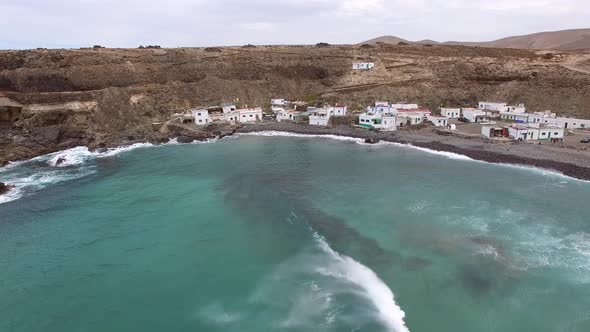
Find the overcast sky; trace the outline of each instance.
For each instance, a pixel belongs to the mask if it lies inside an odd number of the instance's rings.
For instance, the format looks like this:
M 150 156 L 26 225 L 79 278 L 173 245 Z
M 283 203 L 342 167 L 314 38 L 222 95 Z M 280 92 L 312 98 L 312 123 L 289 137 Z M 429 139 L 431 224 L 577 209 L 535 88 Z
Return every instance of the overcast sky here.
M 486 41 L 508 36 L 543 31 L 590 27 L 590 0 L 0 0 L 0 49 L 48 47 L 52 48 L 89 46 L 99 44 L 111 47 L 136 47 L 141 44 L 158 44 L 166 47 L 259 44 L 310 44 L 322 41 L 330 43 L 356 43 L 382 35 L 393 35 L 412 40 L 431 39 L 439 40 Z

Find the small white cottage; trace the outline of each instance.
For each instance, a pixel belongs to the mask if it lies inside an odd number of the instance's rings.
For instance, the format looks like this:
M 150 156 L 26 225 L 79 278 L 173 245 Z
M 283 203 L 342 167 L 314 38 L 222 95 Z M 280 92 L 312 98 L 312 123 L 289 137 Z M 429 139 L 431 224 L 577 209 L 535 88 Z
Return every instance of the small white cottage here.
M 370 70 L 374 68 L 375 64 L 371 62 L 359 62 L 357 63 L 353 63 L 352 65 L 352 69 L 355 70 Z

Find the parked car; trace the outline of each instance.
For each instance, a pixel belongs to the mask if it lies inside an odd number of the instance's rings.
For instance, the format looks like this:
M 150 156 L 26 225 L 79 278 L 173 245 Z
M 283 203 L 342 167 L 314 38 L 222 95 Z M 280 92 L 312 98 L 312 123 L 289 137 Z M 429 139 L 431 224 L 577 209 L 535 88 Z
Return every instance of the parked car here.
M 590 138 L 586 138 L 580 141 L 582 143 L 590 143 Z
M 463 117 L 460 117 L 458 120 L 461 122 L 465 122 L 465 123 L 469 122 L 469 120 Z

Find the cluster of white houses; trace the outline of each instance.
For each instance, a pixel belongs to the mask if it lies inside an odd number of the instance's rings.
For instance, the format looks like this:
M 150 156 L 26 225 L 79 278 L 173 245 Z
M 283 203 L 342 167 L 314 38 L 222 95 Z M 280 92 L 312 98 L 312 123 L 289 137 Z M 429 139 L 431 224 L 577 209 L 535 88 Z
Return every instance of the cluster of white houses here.
M 359 115 L 359 126 L 371 129 L 386 131 L 393 131 L 400 127 L 418 125 L 428 121 L 437 127 L 447 127 L 452 129 L 455 125 L 449 123 L 449 119 L 459 119 L 465 122 L 477 123 L 482 124 L 482 135 L 489 138 L 498 137 L 508 137 L 518 140 L 559 140 L 564 138 L 566 128 L 577 129 L 590 128 L 590 120 L 563 117 L 559 117 L 551 111 L 528 113 L 524 104 L 512 106 L 505 103 L 489 102 L 479 102 L 476 108 L 441 108 L 440 115 L 433 114 L 429 110 L 412 103 L 391 103 L 383 101 L 378 101 L 373 105 L 367 107 L 365 112 Z M 331 118 L 346 116 L 348 112 L 347 106 L 340 104 L 320 108 L 314 107 L 307 107 L 305 102 L 292 102 L 285 99 L 271 99 L 271 110 L 278 122 L 285 121 L 295 121 L 299 122 L 303 119 L 315 126 L 328 126 Z M 241 123 L 250 123 L 259 121 L 263 119 L 263 113 L 262 108 L 237 108 L 235 104 L 227 103 L 220 106 L 190 109 L 190 113 L 176 114 L 182 122 L 200 125 L 205 125 L 216 122 Z M 502 120 L 513 121 L 511 125 L 498 126 L 494 120 Z
M 524 140 L 528 141 L 535 140 L 563 140 L 566 129 L 579 129 L 590 128 L 590 120 L 556 116 L 558 115 L 550 111 L 527 113 L 525 105 L 521 104 L 514 106 L 505 103 L 491 102 L 479 102 L 477 108 L 441 108 L 441 114 L 450 118 L 459 118 L 467 122 L 478 123 L 482 123 L 482 135 L 489 138 L 496 137 L 507 137 L 518 140 Z M 514 123 L 508 126 L 493 126 L 494 120 L 498 120 L 513 121 Z
M 512 106 L 505 103 L 491 102 L 479 102 L 478 108 L 441 108 L 441 115 L 451 118 L 462 118 L 469 122 L 478 123 L 484 123 L 494 119 L 508 120 L 523 124 L 545 124 L 549 126 L 555 126 L 566 129 L 590 129 L 590 120 L 565 117 L 559 117 L 557 114 L 550 111 L 527 113 L 525 105 L 520 103 L 518 106 Z
M 423 123 L 429 121 L 438 127 L 443 127 L 448 126 L 448 118 L 445 116 L 433 115 L 429 109 L 420 108 L 417 104 L 405 103 L 396 103 L 390 104 L 389 102 L 377 101 L 374 106 L 368 106 L 366 112 L 359 116 L 359 125 L 366 128 L 387 131 L 393 131 L 405 125 L 418 125 Z
M 190 116 L 181 114 L 179 116 L 182 122 L 193 122 L 197 125 L 205 125 L 217 122 L 225 122 L 233 124 L 240 123 L 250 123 L 262 120 L 263 116 L 262 108 L 237 108 L 235 104 L 227 103 L 220 106 L 216 106 L 207 108 L 200 108 L 190 109 Z
M 346 105 L 338 104 L 334 106 L 326 106 L 321 108 L 313 107 L 305 107 L 306 103 L 298 101 L 294 102 L 291 102 L 284 99 L 271 99 L 271 111 L 275 114 L 277 122 L 288 121 L 299 121 L 300 118 L 307 117 L 310 125 L 321 126 L 326 126 L 329 124 L 330 118 L 346 116 L 348 113 L 348 109 Z M 302 110 L 303 107 L 306 110 Z

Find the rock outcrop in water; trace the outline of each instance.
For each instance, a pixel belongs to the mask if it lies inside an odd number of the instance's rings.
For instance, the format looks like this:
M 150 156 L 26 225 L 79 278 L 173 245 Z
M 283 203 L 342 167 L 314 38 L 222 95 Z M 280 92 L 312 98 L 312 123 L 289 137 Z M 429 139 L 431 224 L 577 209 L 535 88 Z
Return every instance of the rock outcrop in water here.
M 2 182 L 0 182 L 0 195 L 1 195 L 8 193 L 12 188 L 13 190 L 14 186 L 8 185 Z

